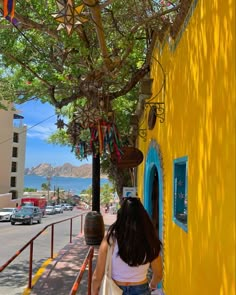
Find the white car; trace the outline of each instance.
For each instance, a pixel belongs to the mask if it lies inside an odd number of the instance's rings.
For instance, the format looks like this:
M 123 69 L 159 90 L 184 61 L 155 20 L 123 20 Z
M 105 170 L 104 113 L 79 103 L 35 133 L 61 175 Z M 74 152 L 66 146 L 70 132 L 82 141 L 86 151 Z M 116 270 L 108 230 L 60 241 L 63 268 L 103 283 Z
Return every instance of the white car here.
M 71 210 L 72 211 L 73 210 L 73 206 L 69 204 L 65 203 L 61 204 L 63 207 L 65 211 Z
M 56 214 L 56 211 L 54 206 L 49 205 L 47 206 L 46 206 L 45 210 L 45 214 L 49 215 Z
M 1 208 L 0 211 L 0 221 L 11 221 L 11 216 L 18 210 L 15 208 Z
M 55 209 L 56 213 L 63 213 L 64 212 L 64 208 L 59 204 L 57 205 L 55 205 Z
M 73 210 L 73 206 L 69 204 L 65 204 L 65 210 L 69 210 L 72 211 Z

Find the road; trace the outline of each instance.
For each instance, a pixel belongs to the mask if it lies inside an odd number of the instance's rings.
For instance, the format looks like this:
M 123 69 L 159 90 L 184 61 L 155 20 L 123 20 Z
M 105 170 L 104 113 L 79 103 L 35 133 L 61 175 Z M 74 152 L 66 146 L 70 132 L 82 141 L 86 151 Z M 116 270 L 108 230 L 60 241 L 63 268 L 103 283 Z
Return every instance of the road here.
M 64 211 L 64 214 L 47 215 L 43 218 L 41 224 L 34 223 L 33 225 L 27 225 L 17 224 L 13 226 L 10 222 L 0 222 L 0 266 L 4 264 L 7 261 L 31 239 L 47 225 L 82 213 L 83 212 L 76 209 L 72 211 Z M 27 286 L 28 281 L 29 261 L 29 246 L 9 265 L 0 274 L 0 295 L 20 295 Z M 51 257 L 51 227 L 49 227 L 34 241 L 33 260 L 33 274 L 35 274 L 44 261 Z M 70 220 L 54 225 L 54 255 L 67 244 L 70 242 Z M 73 219 L 72 234 L 72 238 L 80 232 L 81 225 L 80 224 L 80 218 Z

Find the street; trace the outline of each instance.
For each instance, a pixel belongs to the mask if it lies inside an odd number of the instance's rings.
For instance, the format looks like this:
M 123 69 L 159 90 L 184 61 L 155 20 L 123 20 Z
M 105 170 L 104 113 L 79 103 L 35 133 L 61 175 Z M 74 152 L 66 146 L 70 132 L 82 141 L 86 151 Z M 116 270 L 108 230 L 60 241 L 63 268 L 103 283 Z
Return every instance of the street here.
M 64 211 L 64 214 L 47 215 L 43 218 L 41 224 L 26 225 L 18 224 L 13 225 L 9 222 L 0 222 L 0 241 L 1 245 L 0 250 L 0 267 L 7 261 L 31 239 L 47 225 L 79 214 L 83 212 L 76 209 L 72 211 Z M 22 294 L 28 283 L 29 259 L 29 246 L 9 265 L 0 274 L 0 294 L 15 295 Z M 35 240 L 33 252 L 33 275 L 35 274 L 44 261 L 50 258 L 51 250 L 51 227 L 49 227 Z M 54 255 L 67 244 L 70 242 L 70 220 L 54 225 Z M 72 232 L 72 240 L 80 231 L 80 218 L 73 219 Z

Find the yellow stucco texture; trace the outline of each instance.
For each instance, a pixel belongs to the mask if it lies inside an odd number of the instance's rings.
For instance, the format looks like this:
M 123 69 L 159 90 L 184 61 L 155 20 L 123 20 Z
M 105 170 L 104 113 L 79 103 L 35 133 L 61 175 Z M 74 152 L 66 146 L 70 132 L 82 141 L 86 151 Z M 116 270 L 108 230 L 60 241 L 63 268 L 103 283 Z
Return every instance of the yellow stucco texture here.
M 138 194 L 142 196 L 145 185 L 143 180 L 144 176 L 146 156 L 150 142 L 153 138 L 158 143 L 163 160 L 164 238 L 164 289 L 166 295 L 235 295 L 235 109 L 235 0 L 226 1 L 219 0 L 203 1 L 199 0 L 187 25 L 175 49 L 171 50 L 167 42 L 160 52 L 158 46 L 152 55 L 162 64 L 166 77 L 166 89 L 154 98 L 154 102 L 165 100 L 165 109 L 166 115 L 164 124 L 157 120 L 154 130 L 147 130 L 147 140 L 139 139 L 139 148 L 144 152 L 144 160 L 138 169 Z M 188 233 L 173 222 L 173 160 L 184 156 L 188 156 Z M 151 75 L 154 77 L 153 98 L 163 83 L 163 75 L 160 65 L 153 59 Z M 143 118 L 147 128 L 148 107 Z

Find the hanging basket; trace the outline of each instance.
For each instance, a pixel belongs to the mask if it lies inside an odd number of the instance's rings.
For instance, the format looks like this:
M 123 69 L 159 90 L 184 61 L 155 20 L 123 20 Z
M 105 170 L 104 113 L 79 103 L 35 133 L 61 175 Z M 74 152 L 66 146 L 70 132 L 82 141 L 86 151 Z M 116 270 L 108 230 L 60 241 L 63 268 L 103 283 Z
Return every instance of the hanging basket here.
M 136 167 L 143 162 L 143 153 L 138 149 L 134 147 L 123 147 L 122 149 L 121 147 L 121 151 L 120 155 L 114 152 L 111 155 L 111 162 L 119 168 L 132 168 Z

